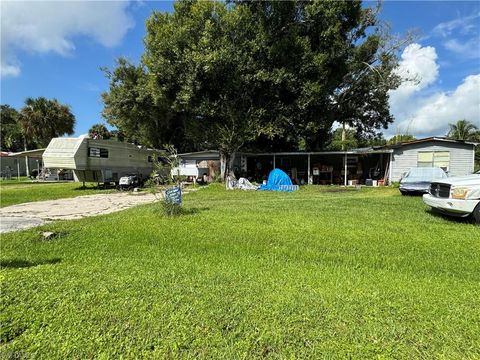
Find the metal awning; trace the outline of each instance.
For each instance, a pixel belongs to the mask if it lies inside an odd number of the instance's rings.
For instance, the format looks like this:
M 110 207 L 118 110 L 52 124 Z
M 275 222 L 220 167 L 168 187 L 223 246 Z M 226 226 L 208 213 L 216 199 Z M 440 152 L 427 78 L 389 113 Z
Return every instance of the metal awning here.
M 305 155 L 303 156 L 314 155 L 352 155 L 375 154 L 386 154 L 393 153 L 394 149 L 371 149 L 367 150 L 363 149 L 352 149 L 354 150 L 342 151 L 329 151 L 307 152 L 274 152 L 256 153 L 252 153 L 240 152 L 239 155 L 250 156 L 286 156 L 293 155 L 298 156 Z
M 41 158 L 45 150 L 45 148 L 43 148 L 41 149 L 30 150 L 14 153 L 12 153 L 8 154 L 8 157 L 21 158 L 28 156 L 28 157 L 37 158 Z

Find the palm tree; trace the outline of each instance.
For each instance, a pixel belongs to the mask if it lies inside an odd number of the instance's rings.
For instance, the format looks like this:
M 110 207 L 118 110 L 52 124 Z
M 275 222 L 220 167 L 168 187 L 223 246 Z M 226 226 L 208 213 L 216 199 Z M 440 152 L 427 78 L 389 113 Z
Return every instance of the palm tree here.
M 22 131 L 24 142 L 24 149 L 27 150 L 29 144 L 36 144 L 41 147 L 46 147 L 52 138 L 65 135 L 66 134 L 70 135 L 74 133 L 75 118 L 67 105 L 60 104 L 56 99 L 50 100 L 43 97 L 37 98 L 26 98 L 25 105 L 20 111 L 20 115 L 18 118 L 18 122 Z M 27 174 L 29 173 L 28 160 L 26 156 L 27 168 L 26 166 Z
M 107 129 L 105 125 L 101 124 L 95 124 L 89 129 L 88 133 L 91 138 L 106 139 L 110 139 L 111 135 L 110 131 Z
M 478 134 L 477 130 L 478 130 L 477 126 L 464 119 L 459 121 L 455 124 L 449 124 L 450 129 L 446 137 L 453 139 L 458 140 L 476 140 Z
M 25 101 L 25 106 L 20 110 L 19 123 L 25 138 L 25 145 L 35 142 L 41 147 L 45 147 L 53 137 L 62 136 L 66 134 L 70 135 L 74 133 L 75 118 L 67 105 L 60 104 L 57 99 L 49 100 L 43 97 L 37 98 L 27 98 Z

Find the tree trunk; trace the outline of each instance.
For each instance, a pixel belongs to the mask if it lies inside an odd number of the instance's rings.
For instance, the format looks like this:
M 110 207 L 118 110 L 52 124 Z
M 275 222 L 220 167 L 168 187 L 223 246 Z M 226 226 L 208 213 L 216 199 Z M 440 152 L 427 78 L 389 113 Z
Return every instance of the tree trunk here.
M 229 175 L 234 175 L 233 170 L 233 164 L 235 157 L 235 153 L 229 153 L 221 151 L 220 154 L 220 170 L 221 174 L 220 174 L 223 181 L 227 181 L 226 180 Z

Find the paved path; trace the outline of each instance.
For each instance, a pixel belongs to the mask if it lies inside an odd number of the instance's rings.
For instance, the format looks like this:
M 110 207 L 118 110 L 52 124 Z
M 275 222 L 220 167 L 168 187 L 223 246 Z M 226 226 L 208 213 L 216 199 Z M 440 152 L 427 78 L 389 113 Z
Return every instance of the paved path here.
M 67 220 L 99 215 L 120 211 L 141 204 L 150 203 L 156 200 L 155 195 L 148 193 L 141 192 L 139 193 L 121 193 L 89 195 L 70 198 L 26 203 L 0 208 L 0 233 L 8 232 L 25 229 L 41 225 L 50 221 L 57 220 Z

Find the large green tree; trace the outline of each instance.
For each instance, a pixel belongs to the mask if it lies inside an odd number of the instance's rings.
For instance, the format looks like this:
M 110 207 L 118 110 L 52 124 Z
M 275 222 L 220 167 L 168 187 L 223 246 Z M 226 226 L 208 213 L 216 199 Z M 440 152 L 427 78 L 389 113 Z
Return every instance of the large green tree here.
M 109 91 L 102 93 L 104 107 L 102 114 L 108 123 L 121 131 L 122 136 L 126 141 L 159 148 L 163 143 L 178 143 L 176 135 L 183 135 L 183 130 L 176 132 L 171 120 L 171 112 L 168 105 L 159 100 L 155 101 L 151 87 L 148 80 L 149 76 L 142 65 L 137 66 L 123 58 L 119 58 L 116 66 L 113 70 L 103 69 L 110 82 Z
M 70 135 L 74 134 L 75 118 L 68 105 L 60 104 L 57 99 L 50 100 L 43 97 L 36 98 L 26 98 L 25 105 L 20 111 L 18 122 L 21 128 L 23 136 L 25 140 L 24 145 L 26 151 L 29 143 L 34 143 L 41 147 L 46 147 L 52 138 L 66 135 Z
M 17 152 L 22 150 L 23 146 L 23 135 L 20 127 L 18 123 L 18 119 L 19 115 L 16 109 L 5 104 L 0 106 L 0 149 L 3 151 L 8 151 Z
M 247 145 L 258 148 L 269 143 L 307 148 L 323 148 L 334 120 L 345 123 L 360 133 L 371 133 L 393 121 L 388 108 L 388 91 L 398 86 L 398 79 L 392 71 L 396 64 L 396 46 L 388 46 L 389 42 L 378 23 L 376 10 L 362 7 L 360 1 L 342 2 L 313 1 L 265 2 L 238 1 L 225 3 L 209 1 L 178 1 L 172 14 L 154 12 L 146 23 L 145 52 L 140 67 L 120 62 L 117 68 L 107 74 L 111 81 L 110 91 L 104 95 L 105 108 L 104 115 L 109 123 L 127 133 L 140 134 L 152 144 L 170 140 L 181 149 L 217 148 L 221 152 L 227 173 L 232 153 Z

